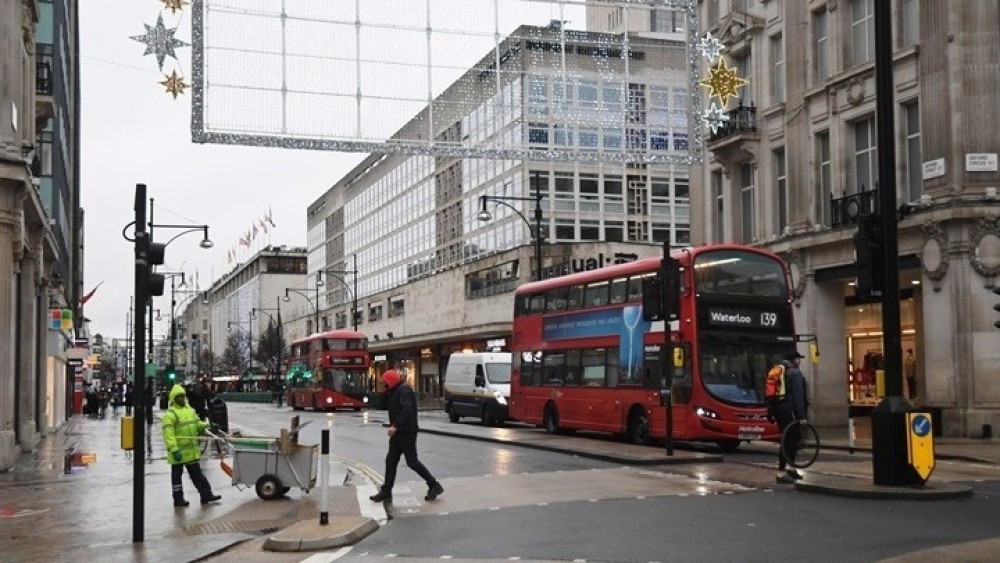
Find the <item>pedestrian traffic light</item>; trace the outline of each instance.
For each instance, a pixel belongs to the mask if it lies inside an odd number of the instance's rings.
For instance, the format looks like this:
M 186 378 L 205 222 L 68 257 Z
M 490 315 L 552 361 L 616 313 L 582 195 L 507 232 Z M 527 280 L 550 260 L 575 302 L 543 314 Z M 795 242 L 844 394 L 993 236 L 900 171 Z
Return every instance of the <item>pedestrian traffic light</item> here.
M 866 214 L 858 216 L 858 229 L 853 238 L 857 271 L 855 292 L 858 298 L 865 301 L 876 301 L 881 299 L 884 289 L 884 274 L 883 261 L 884 247 L 880 230 L 880 221 L 877 215 Z

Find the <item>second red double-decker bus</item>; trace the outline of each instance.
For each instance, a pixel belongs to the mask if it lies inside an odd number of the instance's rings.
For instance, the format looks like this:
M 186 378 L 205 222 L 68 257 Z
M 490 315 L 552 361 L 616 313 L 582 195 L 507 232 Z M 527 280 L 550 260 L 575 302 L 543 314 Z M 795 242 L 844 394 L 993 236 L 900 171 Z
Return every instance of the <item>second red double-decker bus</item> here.
M 556 432 L 567 430 L 594 430 L 619 434 L 640 445 L 666 436 L 666 407 L 661 405 L 661 389 L 671 389 L 672 435 L 675 440 L 712 441 L 725 450 L 737 448 L 741 441 L 778 438 L 778 426 L 768 422 L 763 397 L 763 385 L 768 369 L 796 346 L 787 267 L 777 255 L 752 247 L 736 245 L 715 245 L 686 249 L 672 254 L 680 269 L 676 320 L 671 323 L 668 350 L 663 350 L 665 321 L 643 321 L 643 282 L 660 274 L 662 258 L 652 258 L 527 284 L 516 290 L 512 334 L 513 368 L 510 408 L 511 417 Z
M 341 408 L 351 408 L 358 410 L 368 406 L 371 378 L 367 336 L 361 333 L 347 330 L 338 330 L 314 334 L 291 342 L 291 352 L 287 362 L 287 404 L 296 410 L 311 408 L 318 410 L 329 410 Z

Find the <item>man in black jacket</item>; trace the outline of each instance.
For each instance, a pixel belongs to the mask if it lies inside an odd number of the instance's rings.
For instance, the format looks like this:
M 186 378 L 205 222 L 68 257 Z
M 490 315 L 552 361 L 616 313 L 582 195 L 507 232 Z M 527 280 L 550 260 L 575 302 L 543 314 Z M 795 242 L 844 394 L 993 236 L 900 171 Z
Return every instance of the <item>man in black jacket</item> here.
M 425 500 L 430 501 L 434 500 L 445 491 L 441 485 L 418 459 L 416 444 L 418 430 L 416 397 L 411 388 L 404 382 L 396 370 L 390 369 L 381 376 L 385 385 L 386 401 L 389 418 L 389 448 L 386 458 L 386 467 L 383 485 L 378 493 L 368 498 L 375 502 L 392 501 L 392 490 L 400 457 L 405 457 L 406 464 L 422 478 L 426 481 L 429 488 Z
M 799 367 L 803 355 L 795 351 L 786 355 L 782 363 L 785 367 L 785 397 L 773 406 L 772 410 L 773 416 L 777 421 L 779 428 L 783 434 L 787 427 L 792 426 L 779 449 L 778 456 L 778 474 L 776 480 L 780 483 L 790 483 L 803 477 L 794 468 L 786 469 L 789 462 L 794 463 L 800 440 L 799 425 L 807 423 L 807 400 L 805 379 Z

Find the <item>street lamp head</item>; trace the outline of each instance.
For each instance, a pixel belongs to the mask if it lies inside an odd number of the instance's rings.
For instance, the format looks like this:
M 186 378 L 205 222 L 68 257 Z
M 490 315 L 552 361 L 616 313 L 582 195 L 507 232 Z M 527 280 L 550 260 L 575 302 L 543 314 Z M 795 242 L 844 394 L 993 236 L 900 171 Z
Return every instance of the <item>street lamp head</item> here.
M 487 222 L 492 221 L 493 217 L 491 213 L 487 210 L 483 209 L 478 213 L 477 217 L 480 222 Z
M 325 283 L 322 278 L 322 273 L 321 271 L 317 271 L 316 276 L 316 281 L 315 283 L 316 287 L 322 287 Z
M 199 244 L 200 247 L 204 249 L 209 249 L 214 246 L 213 242 L 209 239 L 208 234 L 208 226 L 203 226 L 203 240 Z
M 286 294 L 283 299 L 284 302 L 290 302 L 290 297 Z

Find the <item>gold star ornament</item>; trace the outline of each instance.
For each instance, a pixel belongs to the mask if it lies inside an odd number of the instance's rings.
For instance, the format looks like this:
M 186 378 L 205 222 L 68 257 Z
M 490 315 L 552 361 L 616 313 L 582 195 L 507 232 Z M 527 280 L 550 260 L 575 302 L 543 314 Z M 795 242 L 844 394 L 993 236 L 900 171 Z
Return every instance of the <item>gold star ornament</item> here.
M 159 83 L 165 87 L 167 93 L 172 94 L 174 99 L 180 94 L 184 94 L 184 89 L 188 88 L 189 84 L 185 83 L 183 76 L 177 74 L 176 70 L 173 70 L 170 75 L 165 75 L 165 80 Z
M 709 89 L 710 96 L 718 98 L 725 108 L 729 98 L 738 96 L 737 90 L 742 87 L 748 84 L 748 81 L 738 76 L 736 72 L 736 68 L 727 66 L 724 58 L 720 57 L 717 64 L 709 68 L 709 77 L 700 81 L 701 85 Z
M 190 4 L 185 0 L 159 0 L 165 5 L 165 9 L 171 10 L 172 14 L 176 14 L 177 11 L 182 11 L 184 5 Z

